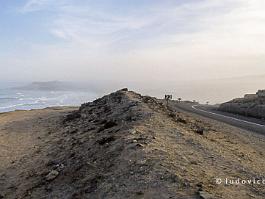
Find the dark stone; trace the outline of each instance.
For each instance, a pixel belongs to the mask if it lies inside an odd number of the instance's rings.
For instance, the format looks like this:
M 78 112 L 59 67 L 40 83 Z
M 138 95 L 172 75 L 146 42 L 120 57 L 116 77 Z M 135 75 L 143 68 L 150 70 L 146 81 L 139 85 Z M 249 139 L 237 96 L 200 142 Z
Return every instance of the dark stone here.
M 144 195 L 144 192 L 140 191 L 136 192 L 136 195 Z
M 198 189 L 198 191 L 202 191 L 203 186 L 202 183 L 199 183 L 196 185 Z
M 126 116 L 125 119 L 125 121 L 133 121 L 133 120 L 132 116 Z
M 187 124 L 187 121 L 184 119 L 180 117 L 179 118 L 178 116 L 176 121 L 184 124 Z
M 152 97 L 148 96 L 144 96 L 143 95 L 142 100 L 144 103 L 149 103 L 153 102 L 154 104 L 155 101 Z
M 50 167 L 51 166 L 57 165 L 61 162 L 57 160 L 49 160 L 46 165 L 46 166 Z
M 197 127 L 194 129 L 195 133 L 196 133 L 200 135 L 203 135 L 204 133 L 204 128 L 202 127 Z
M 95 123 L 98 122 L 98 124 L 103 124 L 107 123 L 107 120 L 103 120 L 101 121 L 99 120 L 95 121 L 97 120 L 94 121 Z
M 98 144 L 101 145 L 106 145 L 104 144 L 109 143 L 115 141 L 115 139 L 112 135 L 111 137 L 105 137 L 97 141 Z
M 63 122 L 65 123 L 66 122 L 72 121 L 81 117 L 81 115 L 79 111 L 75 111 L 71 113 L 72 114 L 67 115 Z
M 137 143 L 136 146 L 136 147 L 143 148 L 145 146 L 142 144 Z
M 68 132 L 71 134 L 75 134 L 79 131 L 76 129 L 74 129 Z
M 97 190 L 99 182 L 102 178 L 101 176 L 96 176 L 96 177 L 90 180 L 89 185 L 86 189 L 85 192 L 87 193 L 91 193 Z
M 52 192 L 52 190 L 53 190 L 51 185 L 50 184 L 45 186 L 45 190 L 48 192 Z
M 169 114 L 169 118 L 170 117 L 175 119 L 176 118 L 176 114 L 172 112 L 170 112 Z
M 104 128 L 107 129 L 111 128 L 118 125 L 117 124 L 115 121 L 109 121 L 104 124 Z
M 127 92 L 128 90 L 128 88 L 124 88 L 119 91 L 123 91 Z
M 108 121 L 103 125 L 105 126 L 102 126 L 99 128 L 97 132 L 99 133 L 100 132 L 106 130 L 104 129 L 108 129 L 118 125 L 116 122 L 112 121 Z
M 104 112 L 106 113 L 110 113 L 111 112 L 111 108 L 107 106 L 104 107 Z

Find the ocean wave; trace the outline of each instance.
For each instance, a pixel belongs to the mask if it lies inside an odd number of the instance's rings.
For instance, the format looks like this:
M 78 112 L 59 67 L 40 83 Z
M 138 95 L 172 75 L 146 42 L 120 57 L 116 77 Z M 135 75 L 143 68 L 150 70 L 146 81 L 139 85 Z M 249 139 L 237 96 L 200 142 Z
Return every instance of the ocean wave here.
M 23 106 L 25 104 L 14 104 L 16 105 L 12 105 L 0 107 L 0 110 L 14 108 L 19 106 Z
M 40 106 L 40 107 L 46 104 L 44 103 L 34 102 L 32 103 L 23 103 L 11 105 L 6 106 L 2 106 L 2 108 L 0 105 L 0 110 L 10 109 L 14 108 L 25 107 L 29 107 Z
M 4 112 L 16 110 L 25 110 L 36 109 L 54 106 L 78 105 L 80 105 L 82 102 L 87 101 L 92 98 L 92 97 L 87 94 L 88 93 L 72 92 L 44 92 L 46 93 L 40 92 L 27 92 L 23 93 L 19 92 L 15 93 L 16 92 L 7 92 L 3 94 L 5 95 L 0 96 L 0 112 Z
M 0 97 L 0 100 L 12 100 L 19 99 L 17 97 Z

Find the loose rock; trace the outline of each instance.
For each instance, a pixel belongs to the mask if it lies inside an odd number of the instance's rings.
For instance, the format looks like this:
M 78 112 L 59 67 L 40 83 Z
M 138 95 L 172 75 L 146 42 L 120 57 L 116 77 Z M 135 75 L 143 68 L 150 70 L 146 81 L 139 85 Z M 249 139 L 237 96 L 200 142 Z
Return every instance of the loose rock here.
M 45 176 L 47 177 L 45 177 L 47 181 L 51 181 L 55 179 L 59 174 L 59 172 L 55 170 L 54 170 L 50 171 L 51 172 L 47 175 Z

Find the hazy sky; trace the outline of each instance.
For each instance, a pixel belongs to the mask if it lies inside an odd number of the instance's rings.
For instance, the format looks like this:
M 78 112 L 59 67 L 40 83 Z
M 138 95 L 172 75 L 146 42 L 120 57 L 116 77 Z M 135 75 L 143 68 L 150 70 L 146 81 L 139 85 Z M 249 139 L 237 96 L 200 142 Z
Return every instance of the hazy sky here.
M 261 74 L 265 74 L 265 0 L 259 0 L 26 0 L 0 0 L 0 80 L 74 80 L 107 79 L 119 81 L 135 80 L 144 81 L 173 81 L 220 78 Z

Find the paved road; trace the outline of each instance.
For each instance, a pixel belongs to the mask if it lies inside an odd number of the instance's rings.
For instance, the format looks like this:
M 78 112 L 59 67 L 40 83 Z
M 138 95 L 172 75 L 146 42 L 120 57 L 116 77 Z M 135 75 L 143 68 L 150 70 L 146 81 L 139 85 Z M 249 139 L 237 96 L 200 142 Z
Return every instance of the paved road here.
M 196 104 L 182 102 L 180 103 L 176 102 L 172 102 L 170 105 L 173 109 L 178 110 L 180 109 L 189 112 L 193 113 L 209 118 L 222 122 L 247 130 L 265 135 L 265 121 L 259 120 L 258 119 L 241 116 L 228 113 L 221 112 L 216 110 L 211 106 L 198 105 Z

